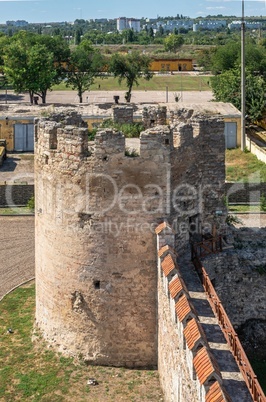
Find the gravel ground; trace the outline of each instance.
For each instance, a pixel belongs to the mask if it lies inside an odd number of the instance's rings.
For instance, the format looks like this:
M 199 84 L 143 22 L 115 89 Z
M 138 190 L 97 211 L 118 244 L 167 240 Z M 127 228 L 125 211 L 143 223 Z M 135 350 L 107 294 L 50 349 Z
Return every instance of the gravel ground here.
M 0 168 L 0 185 L 4 184 L 17 183 L 21 183 L 21 182 L 29 184 L 34 184 L 34 157 L 33 153 L 29 154 L 16 154 L 8 153 L 8 157 Z
M 8 292 L 15 287 L 26 281 L 31 279 L 35 275 L 34 258 L 34 216 L 18 216 L 10 217 L 0 216 L 0 295 L 0 300 Z
M 234 214 L 236 213 L 232 214 L 235 215 L 240 219 L 241 223 L 235 225 L 237 228 L 242 227 L 254 228 L 254 230 L 256 230 L 260 228 L 266 227 L 266 214 L 253 213 L 249 214 Z

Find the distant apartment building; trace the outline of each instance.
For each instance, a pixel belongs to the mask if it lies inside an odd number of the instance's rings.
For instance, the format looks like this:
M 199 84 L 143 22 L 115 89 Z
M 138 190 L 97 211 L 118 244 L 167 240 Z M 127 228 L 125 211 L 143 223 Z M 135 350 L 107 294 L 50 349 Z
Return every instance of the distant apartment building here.
M 246 21 L 245 23 L 245 27 L 248 29 L 261 29 L 262 27 L 262 26 L 261 22 L 257 21 Z M 232 21 L 229 25 L 228 23 L 228 28 L 231 30 L 240 30 L 241 28 L 242 21 L 238 20 L 236 21 Z
M 140 32 L 140 20 L 138 19 L 132 18 L 121 17 L 117 18 L 117 29 L 120 33 L 121 32 L 126 29 L 132 29 L 136 32 Z
M 205 20 L 201 20 L 198 22 L 193 24 L 193 31 L 204 30 L 218 30 L 226 27 L 227 25 L 227 24 L 226 20 L 213 20 L 203 19 Z

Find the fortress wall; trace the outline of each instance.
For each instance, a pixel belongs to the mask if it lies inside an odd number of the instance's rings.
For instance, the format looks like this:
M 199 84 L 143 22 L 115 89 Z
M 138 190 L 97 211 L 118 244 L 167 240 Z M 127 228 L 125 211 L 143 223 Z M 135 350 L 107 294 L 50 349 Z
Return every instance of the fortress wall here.
M 172 247 L 175 240 L 175 234 L 170 225 L 164 223 L 156 227 L 158 259 L 158 369 L 165 402 L 200 402 L 219 399 L 227 402 L 231 402 L 230 398 L 224 389 L 222 377 L 218 364 L 211 351 L 204 331 L 190 297 L 177 263 L 177 255 Z
M 225 218 L 226 210 L 224 203 L 225 160 L 224 145 L 224 123 L 220 120 L 216 118 L 208 118 L 200 117 L 185 123 L 181 122 L 177 125 L 173 126 L 174 136 L 173 134 L 174 149 L 171 160 L 172 170 L 171 182 L 172 206 L 172 215 L 174 218 L 174 226 L 179 238 L 179 247 L 182 248 L 189 238 L 189 231 L 193 233 L 211 232 L 214 222 L 217 227 L 223 224 Z M 220 210 L 223 215 L 220 219 L 217 215 Z
M 36 175 L 36 281 L 37 295 L 36 320 L 46 339 L 58 349 L 69 355 L 80 355 L 88 362 L 97 364 L 134 367 L 153 367 L 157 365 L 157 297 L 156 246 L 154 236 L 154 229 L 162 215 L 167 215 L 167 186 L 172 138 L 170 130 L 166 127 L 148 130 L 142 134 L 140 142 L 140 157 L 130 158 L 125 156 L 125 141 L 122 134 L 108 130 L 97 132 L 94 147 L 87 149 L 87 129 L 71 127 L 45 121 L 40 123 L 37 134 L 35 171 Z

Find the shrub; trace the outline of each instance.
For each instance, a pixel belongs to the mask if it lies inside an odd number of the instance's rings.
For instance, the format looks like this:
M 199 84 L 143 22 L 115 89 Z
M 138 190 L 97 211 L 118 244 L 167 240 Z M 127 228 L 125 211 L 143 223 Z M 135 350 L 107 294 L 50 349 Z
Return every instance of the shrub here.
M 266 196 L 263 194 L 260 198 L 260 206 L 261 210 L 265 212 L 266 210 Z
M 28 201 L 27 204 L 27 208 L 28 208 L 32 211 L 34 211 L 35 207 L 35 199 L 33 195 Z
M 132 157 L 138 157 L 139 155 L 139 154 L 136 149 L 132 149 L 126 148 L 125 152 L 125 156 Z

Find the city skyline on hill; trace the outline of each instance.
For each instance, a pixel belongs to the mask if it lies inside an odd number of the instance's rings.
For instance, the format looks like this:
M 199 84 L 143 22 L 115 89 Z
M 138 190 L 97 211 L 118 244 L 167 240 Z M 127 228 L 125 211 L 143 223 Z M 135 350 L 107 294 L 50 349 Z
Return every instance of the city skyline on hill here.
M 114 19 L 123 16 L 137 18 L 152 18 L 182 15 L 187 16 L 191 18 L 204 17 L 211 15 L 235 16 L 240 18 L 242 9 L 241 0 L 200 0 L 198 3 L 193 0 L 188 0 L 185 2 L 170 0 L 166 3 L 161 2 L 157 0 L 135 0 L 131 2 L 125 2 L 121 0 L 112 0 L 108 2 L 94 2 L 86 0 L 78 0 L 74 2 L 71 0 L 58 0 L 55 2 L 51 0 L 0 0 L 0 23 L 3 24 L 10 20 L 25 20 L 30 23 L 69 22 L 79 19 L 99 19 L 103 18 Z M 245 16 L 266 17 L 266 0 L 245 0 Z

